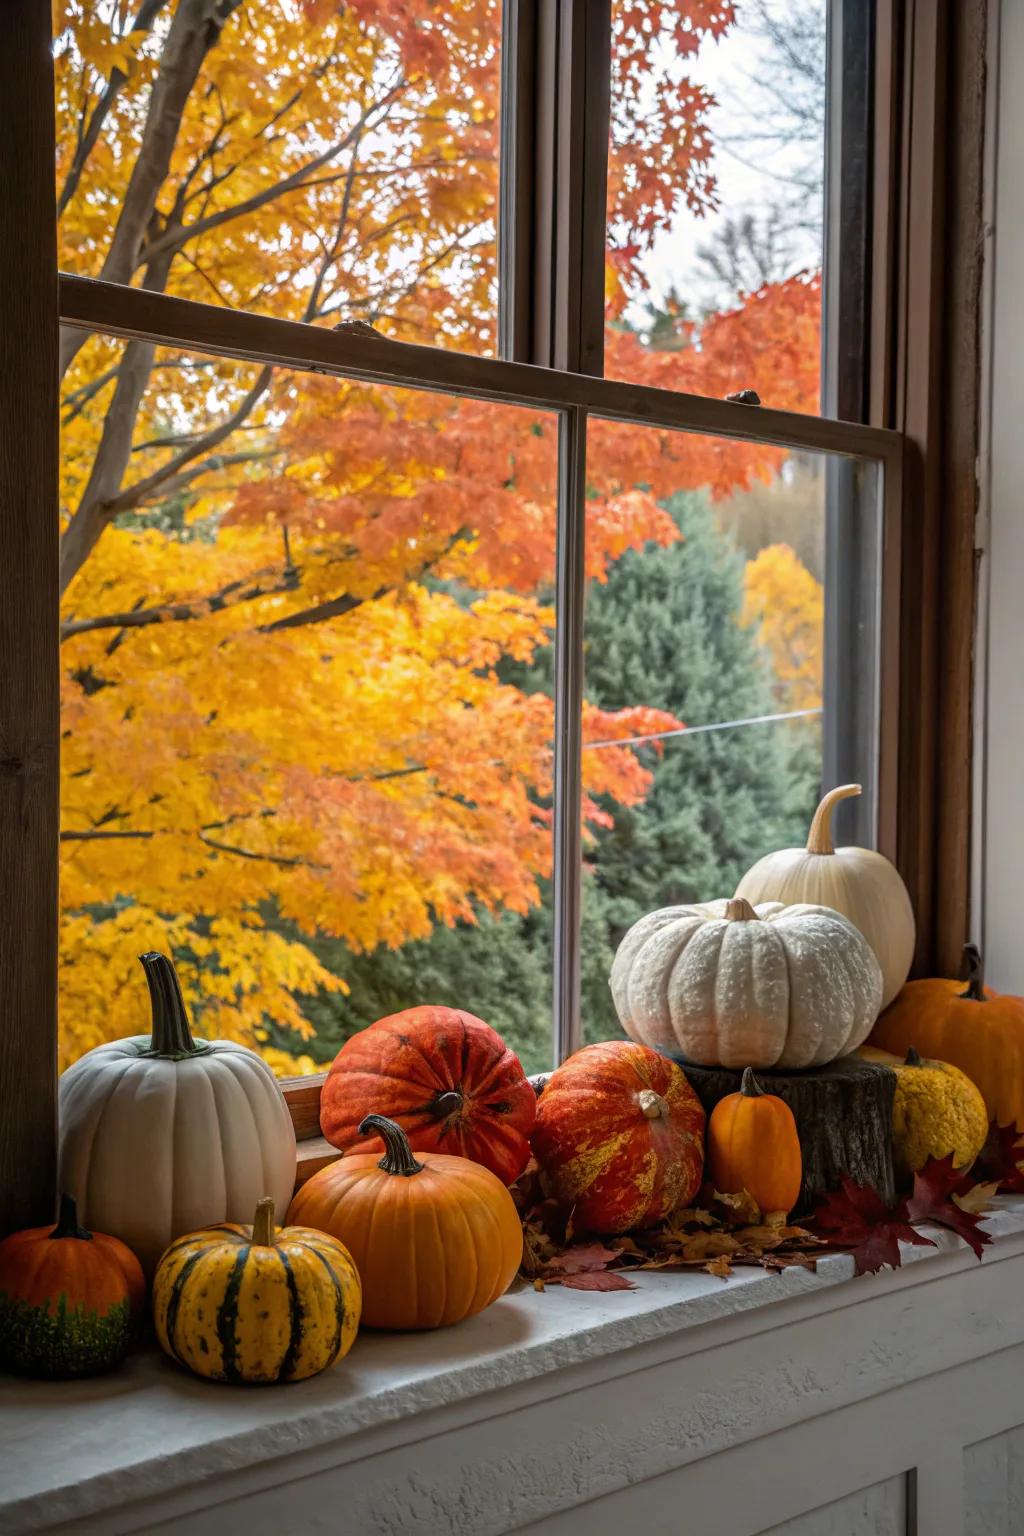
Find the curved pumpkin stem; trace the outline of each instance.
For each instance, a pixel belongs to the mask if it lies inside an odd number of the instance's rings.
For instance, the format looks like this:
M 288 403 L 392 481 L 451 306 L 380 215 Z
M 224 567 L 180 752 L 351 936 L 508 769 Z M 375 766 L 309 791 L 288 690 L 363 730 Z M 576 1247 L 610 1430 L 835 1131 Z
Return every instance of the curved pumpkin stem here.
M 725 919 L 731 921 L 758 921 L 758 914 L 749 901 L 743 897 L 735 897 L 727 901 L 724 914 Z
M 764 1091 L 755 1077 L 753 1068 L 749 1066 L 743 1070 L 740 1088 L 740 1093 L 745 1097 L 751 1097 L 764 1096 Z
M 264 1197 L 257 1202 L 252 1229 L 252 1244 L 257 1246 L 271 1247 L 275 1245 L 275 1203 L 271 1197 Z
M 815 812 L 809 831 L 806 847 L 806 852 L 822 855 L 830 855 L 836 853 L 831 832 L 831 820 L 835 806 L 842 800 L 860 795 L 863 788 L 858 784 L 847 784 L 832 789 L 823 796 Z
M 640 1090 L 638 1097 L 638 1104 L 645 1118 L 653 1120 L 663 1117 L 667 1114 L 668 1107 L 664 1098 L 654 1090 L 649 1088 Z
M 377 1164 L 385 1173 L 408 1177 L 423 1171 L 425 1166 L 415 1158 L 404 1130 L 395 1122 L 383 1116 L 370 1113 L 359 1123 L 358 1132 L 360 1136 L 379 1135 L 385 1144 L 385 1155 Z
M 978 1002 L 987 1002 L 984 986 L 984 969 L 982 955 L 977 946 L 969 942 L 964 948 L 964 953 L 967 963 L 967 989 L 959 995 L 962 999 Z
M 72 1237 L 83 1240 L 92 1240 L 93 1234 L 78 1222 L 76 1202 L 72 1196 L 65 1193 L 60 1196 L 59 1212 L 57 1223 L 49 1235 L 50 1240 Z
M 151 1045 L 146 1055 L 182 1059 L 207 1049 L 205 1043 L 196 1043 L 192 1036 L 188 1017 L 175 967 L 169 958 L 158 952 L 148 952 L 138 957 L 145 971 L 150 993 L 152 1016 Z

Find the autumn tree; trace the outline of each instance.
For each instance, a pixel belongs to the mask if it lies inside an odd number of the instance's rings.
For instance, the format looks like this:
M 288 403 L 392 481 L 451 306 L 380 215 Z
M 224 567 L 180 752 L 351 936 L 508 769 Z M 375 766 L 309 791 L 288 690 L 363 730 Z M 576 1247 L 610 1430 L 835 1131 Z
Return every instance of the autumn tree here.
M 550 866 L 552 701 L 502 679 L 504 658 L 531 664 L 550 644 L 557 457 L 554 424 L 542 414 L 236 364 L 68 330 L 61 339 L 64 375 L 61 540 L 63 616 L 62 1051 L 65 1061 L 101 1040 L 137 1029 L 141 1002 L 134 955 L 151 946 L 173 948 L 204 1031 L 254 1040 L 272 1027 L 309 1035 L 303 995 L 348 985 L 317 958 L 315 935 L 335 936 L 356 953 L 426 938 L 438 926 L 536 910 Z M 230 0 L 67 0 L 58 6 L 56 54 L 62 265 L 78 273 L 321 325 L 362 319 L 399 338 L 482 351 L 494 346 L 499 0 L 450 0 L 442 17 L 428 0 L 318 0 L 248 8 Z M 680 121 L 697 130 L 706 99 L 685 80 L 652 118 L 642 101 L 643 37 L 653 29 L 684 55 L 731 22 L 731 6 L 639 0 L 624 11 L 610 186 L 619 292 L 641 281 L 636 254 L 679 199 L 711 199 L 709 154 L 695 130 L 680 153 Z M 772 478 L 777 451 L 662 432 L 639 437 L 606 423 L 594 430 L 587 573 L 600 584 L 628 550 L 673 543 L 679 532 L 659 501 L 682 488 L 708 485 L 716 495 Z M 715 318 L 674 352 L 652 350 L 621 329 L 609 336 L 609 365 L 665 386 L 725 394 L 755 357 L 771 403 L 805 408 L 817 387 L 804 353 L 817 322 L 812 278 L 760 292 L 745 310 Z M 651 774 L 630 746 L 588 754 L 585 818 L 644 796 Z M 611 742 L 672 726 L 675 716 L 641 703 L 585 710 L 587 737 Z
M 821 708 L 822 695 L 824 596 L 822 585 L 803 565 L 793 550 L 787 544 L 774 544 L 764 548 L 746 567 L 742 623 L 755 628 L 761 643 L 771 657 L 774 701 L 780 710 L 811 710 Z

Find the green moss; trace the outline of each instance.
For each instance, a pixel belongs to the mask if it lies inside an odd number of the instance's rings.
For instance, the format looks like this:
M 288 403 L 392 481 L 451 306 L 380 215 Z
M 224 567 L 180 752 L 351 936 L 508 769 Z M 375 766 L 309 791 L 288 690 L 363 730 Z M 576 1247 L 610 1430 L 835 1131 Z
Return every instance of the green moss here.
M 133 1329 L 128 1301 L 119 1303 L 103 1316 L 78 1306 L 68 1307 L 66 1297 L 62 1292 L 53 1310 L 0 1294 L 0 1358 L 9 1369 L 27 1375 L 54 1379 L 98 1374 L 112 1369 L 122 1361 L 132 1341 Z

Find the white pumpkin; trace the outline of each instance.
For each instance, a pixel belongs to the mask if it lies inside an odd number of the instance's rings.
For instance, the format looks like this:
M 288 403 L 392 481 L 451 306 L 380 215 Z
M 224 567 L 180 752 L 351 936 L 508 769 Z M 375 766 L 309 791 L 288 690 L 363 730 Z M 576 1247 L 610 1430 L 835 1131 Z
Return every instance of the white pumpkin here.
M 831 813 L 840 800 L 862 793 L 859 784 L 839 786 L 824 796 L 813 818 L 805 849 L 790 848 L 766 855 L 740 880 L 736 894 L 755 904 L 766 901 L 827 905 L 843 914 L 859 929 L 873 949 L 881 967 L 883 978 L 882 1008 L 888 1006 L 907 980 L 913 958 L 916 935 L 914 913 L 907 890 L 895 866 L 879 852 L 855 846 L 834 848 L 831 833 Z
M 270 1069 L 256 1053 L 235 1042 L 193 1040 L 175 969 L 168 958 L 151 952 L 141 957 L 149 983 L 153 1014 L 152 1035 L 121 1039 L 93 1049 L 68 1068 L 59 1081 L 60 1189 L 75 1199 L 82 1223 L 120 1238 L 137 1254 L 149 1274 L 172 1239 L 219 1222 L 248 1222 L 258 1200 L 269 1196 L 282 1211 L 292 1198 L 296 1167 L 296 1145 L 293 1125 L 284 1097 Z
M 880 968 L 868 943 L 844 916 L 823 906 L 767 903 L 755 908 L 741 898 L 707 904 L 666 908 L 643 917 L 625 934 L 614 959 L 610 980 L 614 1003 L 623 1029 L 633 1039 L 648 1046 L 681 1053 L 688 1061 L 704 1066 L 798 1069 L 820 1066 L 857 1048 L 867 1037 L 879 1012 L 882 984 Z

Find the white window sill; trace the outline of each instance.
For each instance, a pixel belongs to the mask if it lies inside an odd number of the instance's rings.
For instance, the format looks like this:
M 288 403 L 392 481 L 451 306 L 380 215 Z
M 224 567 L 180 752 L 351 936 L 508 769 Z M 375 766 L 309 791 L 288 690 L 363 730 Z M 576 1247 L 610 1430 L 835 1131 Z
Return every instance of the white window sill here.
M 305 1383 L 273 1388 L 226 1387 L 199 1382 L 154 1352 L 138 1354 L 113 1376 L 72 1383 L 38 1383 L 0 1377 L 0 1532 L 44 1530 L 82 1520 L 82 1529 L 127 1530 L 150 1528 L 144 1511 L 167 1510 L 182 1496 L 196 1509 L 239 1495 L 238 1475 L 255 1468 L 264 1485 L 296 1478 L 295 1459 L 315 1451 L 346 1460 L 377 1452 L 385 1425 L 387 1444 L 408 1444 L 438 1432 L 439 1416 L 468 1403 L 460 1416 L 468 1424 L 567 1392 L 567 1380 L 605 1380 L 637 1370 L 638 1349 L 655 1343 L 680 1355 L 711 1346 L 710 1324 L 716 1346 L 897 1291 L 977 1266 L 972 1254 L 952 1233 L 926 1229 L 939 1246 L 903 1248 L 903 1268 L 850 1283 L 853 1261 L 843 1254 L 824 1257 L 815 1274 L 795 1267 L 778 1274 L 741 1268 L 726 1282 L 699 1272 L 635 1275 L 636 1290 L 607 1293 L 517 1289 L 479 1316 L 454 1329 L 407 1335 L 361 1334 L 349 1356 L 334 1369 Z M 1003 1200 L 986 1220 L 995 1241 L 985 1252 L 987 1262 L 1024 1254 L 1024 1199 Z

